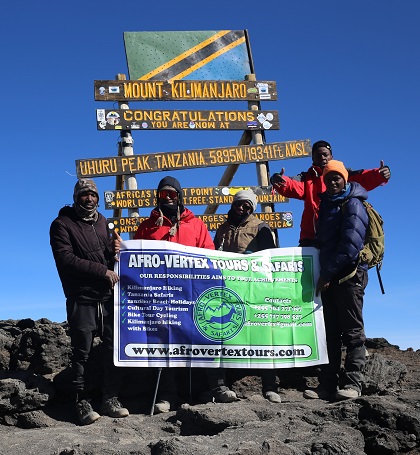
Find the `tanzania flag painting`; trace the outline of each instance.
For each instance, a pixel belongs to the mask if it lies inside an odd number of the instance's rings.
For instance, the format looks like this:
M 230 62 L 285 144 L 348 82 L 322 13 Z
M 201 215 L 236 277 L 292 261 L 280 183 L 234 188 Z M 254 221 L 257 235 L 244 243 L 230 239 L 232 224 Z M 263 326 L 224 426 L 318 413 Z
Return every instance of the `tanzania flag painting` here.
M 246 30 L 223 30 L 221 31 L 177 31 L 155 32 L 124 32 L 124 40 L 129 76 L 130 80 L 179 80 L 183 79 L 200 80 L 243 80 L 246 75 L 252 73 L 246 34 Z

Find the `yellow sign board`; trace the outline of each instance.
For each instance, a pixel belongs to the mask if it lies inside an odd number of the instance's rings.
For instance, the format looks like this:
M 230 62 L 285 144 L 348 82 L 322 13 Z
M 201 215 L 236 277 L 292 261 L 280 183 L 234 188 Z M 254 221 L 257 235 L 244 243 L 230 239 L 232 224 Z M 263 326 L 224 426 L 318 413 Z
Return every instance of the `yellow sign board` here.
M 264 221 L 273 229 L 293 228 L 293 217 L 291 212 L 274 212 L 272 213 L 253 213 L 256 217 Z M 108 225 L 111 230 L 115 230 L 120 233 L 129 233 L 136 232 L 138 225 L 149 217 L 123 217 L 119 218 L 107 218 Z M 209 231 L 216 231 L 227 219 L 227 215 L 221 214 L 212 214 L 206 215 L 196 215 L 196 217 L 201 219 L 204 223 Z
M 154 101 L 158 100 L 173 101 L 203 101 L 216 100 L 220 101 L 225 100 L 241 100 L 272 101 L 277 100 L 276 81 L 214 81 L 208 80 L 204 81 L 196 80 L 169 81 L 115 80 L 98 80 L 94 82 L 95 101 Z
M 247 110 L 243 111 L 231 110 L 177 110 L 125 109 L 115 110 L 97 109 L 97 130 L 104 130 L 219 130 L 279 130 L 279 124 L 278 111 L 273 111 Z
M 273 193 L 271 187 L 207 187 L 203 188 L 183 188 L 183 201 L 186 206 L 195 205 L 204 205 L 215 204 L 219 205 L 228 204 L 232 204 L 233 198 L 237 191 L 245 189 L 251 189 L 256 195 L 258 203 L 264 204 L 271 203 L 284 203 L 289 202 L 289 199 L 277 193 Z M 105 206 L 106 209 L 125 209 L 151 207 L 156 206 L 156 190 L 152 189 L 137 189 L 133 190 L 106 191 L 104 194 Z
M 259 145 L 233 146 L 172 152 L 166 152 L 118 157 L 82 159 L 76 161 L 76 171 L 78 178 L 138 174 L 160 171 L 164 171 L 206 167 L 223 166 L 231 164 L 243 164 L 248 163 L 311 157 L 311 151 L 310 140 L 302 140 L 298 141 L 280 142 Z

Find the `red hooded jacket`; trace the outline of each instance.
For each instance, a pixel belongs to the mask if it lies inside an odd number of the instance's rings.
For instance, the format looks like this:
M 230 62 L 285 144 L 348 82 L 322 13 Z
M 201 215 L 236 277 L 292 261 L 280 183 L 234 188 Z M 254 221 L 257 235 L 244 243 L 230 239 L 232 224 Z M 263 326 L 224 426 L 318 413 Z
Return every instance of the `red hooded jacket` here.
M 274 184 L 274 187 L 277 192 L 285 197 L 304 200 L 304 209 L 302 214 L 300 240 L 313 240 L 315 236 L 315 227 L 318 216 L 320 201 L 320 194 L 326 190 L 321 168 L 316 166 L 311 166 L 307 172 L 303 172 L 298 176 L 299 181 L 286 176 L 282 176 L 285 181 L 284 185 Z M 349 180 L 360 184 L 368 191 L 388 182 L 379 171 L 379 168 L 369 170 L 349 171 Z
M 169 231 L 172 225 L 171 221 L 163 215 L 163 226 L 156 225 L 156 222 L 160 215 L 159 210 L 153 209 L 150 216 L 139 225 L 133 239 L 153 240 L 163 240 L 178 243 L 182 245 L 210 249 L 214 250 L 214 245 L 210 235 L 203 221 L 195 216 L 188 208 L 185 208 L 180 217 L 180 224 L 174 236 L 169 236 Z

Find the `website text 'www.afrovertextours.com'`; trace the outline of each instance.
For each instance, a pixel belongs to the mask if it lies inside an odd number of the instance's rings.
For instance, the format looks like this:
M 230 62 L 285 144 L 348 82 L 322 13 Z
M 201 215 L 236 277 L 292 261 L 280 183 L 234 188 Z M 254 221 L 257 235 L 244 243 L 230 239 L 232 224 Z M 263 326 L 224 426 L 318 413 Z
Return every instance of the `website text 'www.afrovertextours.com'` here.
M 221 357 L 225 359 L 238 358 L 273 358 L 277 357 L 282 358 L 304 358 L 309 357 L 312 353 L 311 347 L 307 345 L 289 346 L 261 346 L 257 347 L 241 346 L 233 346 L 216 348 L 211 348 L 204 346 L 198 346 L 190 347 L 183 345 L 170 345 L 172 346 L 129 344 L 125 346 L 125 354 L 130 357 L 166 358 L 169 357 L 175 358 L 180 357 L 190 357 L 206 359 L 211 359 Z

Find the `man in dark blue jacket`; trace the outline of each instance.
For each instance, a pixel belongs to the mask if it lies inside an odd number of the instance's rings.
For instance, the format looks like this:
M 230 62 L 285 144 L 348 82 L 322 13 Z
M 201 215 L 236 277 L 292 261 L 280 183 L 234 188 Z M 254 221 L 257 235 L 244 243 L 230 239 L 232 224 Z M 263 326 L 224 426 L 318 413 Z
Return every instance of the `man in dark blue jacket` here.
M 324 180 L 327 190 L 321 196 L 320 210 L 316 234 L 317 245 L 320 250 L 320 275 L 316 288 L 317 295 L 321 292 L 324 316 L 329 364 L 321 366 L 321 372 L 319 378 L 319 387 L 315 390 L 306 390 L 303 395 L 307 398 L 336 399 L 340 400 L 359 397 L 361 393 L 362 370 L 365 364 L 365 336 L 362 310 L 364 293 L 367 282 L 367 265 L 359 262 L 359 253 L 363 249 L 368 221 L 368 216 L 362 201 L 367 200 L 367 191 L 357 182 L 348 182 L 348 172 L 342 162 L 330 159 L 323 171 Z M 346 348 L 346 355 L 343 376 L 339 384 L 339 376 L 341 364 L 341 347 L 343 343 Z

